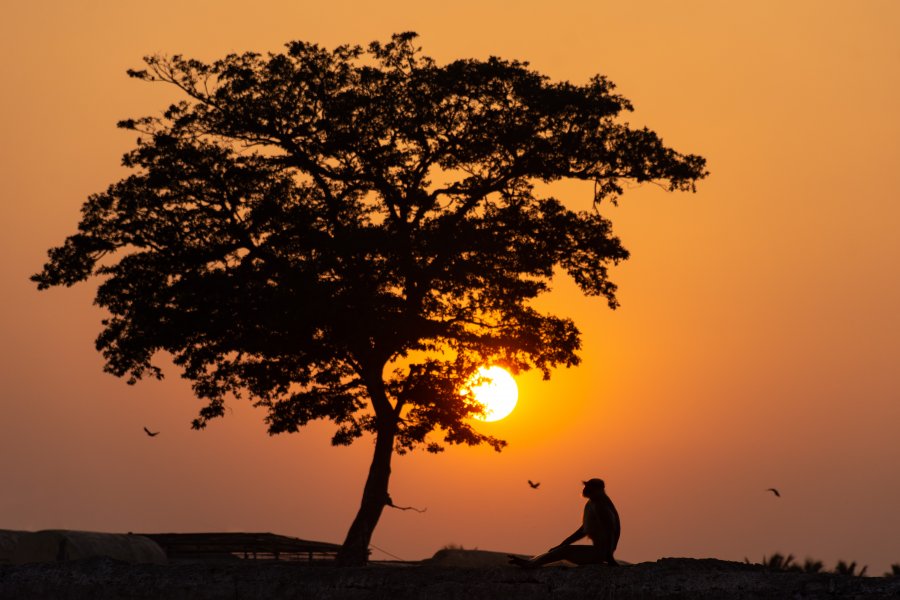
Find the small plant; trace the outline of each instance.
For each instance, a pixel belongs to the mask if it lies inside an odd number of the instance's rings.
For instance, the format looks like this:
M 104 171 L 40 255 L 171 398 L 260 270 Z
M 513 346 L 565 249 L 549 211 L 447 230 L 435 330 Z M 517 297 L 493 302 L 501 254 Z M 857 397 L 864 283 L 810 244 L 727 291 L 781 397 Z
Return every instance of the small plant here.
M 837 564 L 833 572 L 840 575 L 856 576 L 861 577 L 865 575 L 868 566 L 864 566 L 857 573 L 857 564 L 855 561 L 848 563 L 840 559 Z
M 451 543 L 444 546 L 443 546 L 442 550 L 464 550 L 464 547 L 461 545 Z
M 900 564 L 891 564 L 891 571 L 884 574 L 884 577 L 900 577 Z
M 799 568 L 794 563 L 794 557 L 790 554 L 784 556 L 776 552 L 768 558 L 764 556 L 761 564 L 766 568 L 771 570 L 782 571 L 798 570 Z
M 795 562 L 793 555 L 789 554 L 785 556 L 779 553 L 775 553 L 768 557 L 764 556 L 760 564 L 764 567 L 770 570 L 790 572 L 818 573 L 823 572 L 824 565 L 822 561 L 815 560 L 811 558 L 806 558 L 802 565 Z M 747 564 L 753 564 L 746 557 L 743 561 Z M 897 568 L 900 569 L 900 564 Z
M 824 565 L 822 561 L 815 560 L 808 558 L 804 561 L 802 568 L 803 573 L 818 573 L 823 571 Z

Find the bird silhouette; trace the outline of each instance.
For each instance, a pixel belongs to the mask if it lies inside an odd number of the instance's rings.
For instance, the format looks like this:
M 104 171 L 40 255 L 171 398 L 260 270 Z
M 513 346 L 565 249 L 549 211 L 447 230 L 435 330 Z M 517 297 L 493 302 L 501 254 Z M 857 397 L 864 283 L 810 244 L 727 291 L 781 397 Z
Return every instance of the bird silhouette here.
M 158 430 L 157 432 L 152 432 L 146 427 L 143 428 L 143 429 L 148 436 L 153 437 L 157 436 L 159 434 Z
M 780 498 L 781 496 L 781 495 L 777 489 L 773 488 L 769 488 L 765 491 L 771 491 L 775 496 Z
M 538 489 L 540 486 L 540 482 L 533 482 L 533 481 L 529 479 L 528 481 L 528 485 L 533 489 Z

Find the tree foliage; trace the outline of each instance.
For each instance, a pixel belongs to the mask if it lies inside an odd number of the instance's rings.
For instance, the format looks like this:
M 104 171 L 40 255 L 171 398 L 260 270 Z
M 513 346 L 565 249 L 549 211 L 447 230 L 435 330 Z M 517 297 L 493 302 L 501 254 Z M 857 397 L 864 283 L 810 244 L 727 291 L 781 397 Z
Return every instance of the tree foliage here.
M 148 56 L 145 69 L 128 73 L 136 79 L 175 85 L 184 95 L 160 115 L 122 121 L 119 126 L 140 133 L 135 147 L 123 157 L 132 174 L 86 200 L 77 232 L 52 251 L 44 269 L 33 277 L 40 289 L 99 278 L 96 302 L 110 313 L 96 342 L 109 372 L 133 382 L 146 376 L 161 377 L 156 354 L 169 353 L 205 404 L 193 426 L 200 428 L 222 414 L 227 396 L 245 396 L 266 409 L 270 433 L 293 432 L 314 419 L 330 419 L 338 426 L 332 442 L 347 444 L 368 431 L 390 439 L 393 450 L 405 451 L 421 444 L 436 452 L 446 443 L 503 445 L 502 441 L 476 431 L 469 418 L 481 408 L 459 389 L 481 364 L 498 363 L 517 371 L 537 368 L 547 377 L 553 367 L 578 364 L 579 333 L 571 319 L 539 312 L 531 304 L 562 271 L 572 277 L 584 293 L 617 304 L 609 267 L 629 256 L 598 209 L 602 201 L 616 202 L 624 181 L 657 182 L 672 190 L 690 190 L 705 173 L 705 159 L 670 150 L 652 130 L 632 128 L 616 117 L 633 108 L 604 76 L 582 85 L 552 81 L 520 62 L 495 58 L 438 64 L 415 47 L 415 34 L 404 33 L 385 43 L 329 49 L 294 41 L 280 54 L 235 53 L 210 64 L 178 56 Z M 595 193 L 578 209 L 535 192 L 535 183 L 564 179 L 593 180 Z

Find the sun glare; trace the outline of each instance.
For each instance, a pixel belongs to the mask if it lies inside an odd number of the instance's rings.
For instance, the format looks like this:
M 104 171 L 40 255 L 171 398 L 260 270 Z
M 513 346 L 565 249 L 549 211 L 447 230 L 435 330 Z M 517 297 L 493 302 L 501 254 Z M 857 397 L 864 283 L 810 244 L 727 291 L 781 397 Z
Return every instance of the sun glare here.
M 475 377 L 484 378 L 482 382 L 472 388 L 475 399 L 485 407 L 484 414 L 475 417 L 476 419 L 487 422 L 497 421 L 506 417 L 512 412 L 516 405 L 518 397 L 518 389 L 514 378 L 503 368 L 497 366 L 481 367 Z

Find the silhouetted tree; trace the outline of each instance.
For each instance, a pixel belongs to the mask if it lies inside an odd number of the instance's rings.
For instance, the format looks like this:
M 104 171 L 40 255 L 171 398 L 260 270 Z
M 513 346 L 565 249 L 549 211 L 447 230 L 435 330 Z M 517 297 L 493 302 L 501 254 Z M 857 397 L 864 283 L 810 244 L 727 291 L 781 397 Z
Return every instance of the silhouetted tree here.
M 415 33 L 404 33 L 385 43 L 327 49 L 292 41 L 281 54 L 236 53 L 209 64 L 178 56 L 145 58 L 147 69 L 128 73 L 136 79 L 172 84 L 186 96 L 159 116 L 122 121 L 119 126 L 140 132 L 136 147 L 123 157 L 132 174 L 86 200 L 77 233 L 49 252 L 49 262 L 33 278 L 41 289 L 100 277 L 96 303 L 110 312 L 96 343 L 110 373 L 133 381 L 163 374 L 153 358 L 160 351 L 169 352 L 205 405 L 192 425 L 198 429 L 222 414 L 226 396 L 246 396 L 266 409 L 269 433 L 293 432 L 314 419 L 331 419 L 337 426 L 333 444 L 347 444 L 366 433 L 374 434 L 375 448 L 359 511 L 349 530 L 339 559 L 345 564 L 365 563 L 370 537 L 386 503 L 392 453 L 422 445 L 436 453 L 443 443 L 503 446 L 504 442 L 476 431 L 468 418 L 482 409 L 461 388 L 480 365 L 498 362 L 516 371 L 539 368 L 547 378 L 552 367 L 578 364 L 579 333 L 571 320 L 541 313 L 530 305 L 558 272 L 567 272 L 587 295 L 604 297 L 610 308 L 617 305 L 608 267 L 629 256 L 598 209 L 603 199 L 615 202 L 623 181 L 659 183 L 672 190 L 690 190 L 705 173 L 705 159 L 672 151 L 653 133 L 615 120 L 632 106 L 600 75 L 585 85 L 552 82 L 523 63 L 498 59 L 461 60 L 440 66 L 414 46 Z M 582 210 L 572 210 L 556 199 L 537 194 L 532 184 L 563 179 L 592 180 L 595 192 Z

